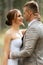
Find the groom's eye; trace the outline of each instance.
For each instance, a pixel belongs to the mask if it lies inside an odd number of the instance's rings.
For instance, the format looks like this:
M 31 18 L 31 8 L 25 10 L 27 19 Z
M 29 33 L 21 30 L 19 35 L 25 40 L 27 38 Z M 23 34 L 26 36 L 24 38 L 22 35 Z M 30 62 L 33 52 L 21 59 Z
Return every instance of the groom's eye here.
M 24 11 L 23 16 L 25 13 Z

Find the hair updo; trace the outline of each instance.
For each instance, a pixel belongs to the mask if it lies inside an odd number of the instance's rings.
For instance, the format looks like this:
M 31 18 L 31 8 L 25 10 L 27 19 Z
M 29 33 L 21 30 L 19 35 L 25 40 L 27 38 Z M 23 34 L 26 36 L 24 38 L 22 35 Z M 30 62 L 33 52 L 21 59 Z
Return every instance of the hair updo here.
M 6 25 L 7 24 L 9 26 L 13 25 L 12 24 L 12 20 L 15 18 L 17 18 L 17 15 L 18 9 L 13 9 L 9 11 L 7 15 Z

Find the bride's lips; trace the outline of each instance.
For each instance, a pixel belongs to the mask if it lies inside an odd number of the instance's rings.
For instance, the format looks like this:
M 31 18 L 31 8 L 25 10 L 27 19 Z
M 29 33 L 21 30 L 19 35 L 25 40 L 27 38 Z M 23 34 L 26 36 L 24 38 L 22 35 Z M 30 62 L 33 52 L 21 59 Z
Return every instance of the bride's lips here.
M 18 20 L 21 22 L 23 22 L 23 20 Z

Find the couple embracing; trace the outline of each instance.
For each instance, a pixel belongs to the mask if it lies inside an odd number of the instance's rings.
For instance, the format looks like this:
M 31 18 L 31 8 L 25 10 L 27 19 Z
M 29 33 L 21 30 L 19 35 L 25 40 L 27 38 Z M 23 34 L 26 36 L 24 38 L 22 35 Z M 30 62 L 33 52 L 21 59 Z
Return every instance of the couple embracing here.
M 4 48 L 4 59 L 3 57 L 4 61 L 3 59 L 3 65 L 43 65 L 43 25 L 41 21 L 40 20 L 39 7 L 37 3 L 38 2 L 32 1 L 30 1 L 26 3 L 25 4 L 23 8 L 24 18 L 24 20 L 25 18 L 28 23 L 28 25 L 27 29 L 23 29 L 21 30 L 19 29 L 21 25 L 25 25 L 23 23 L 23 18 L 21 13 L 20 10 L 16 9 L 13 9 L 8 12 L 7 17 L 6 24 L 11 27 L 10 28 L 6 33 L 5 35 Z M 22 39 L 23 37 L 23 41 Z M 18 60 L 20 59 L 20 61 Z M 19 64 L 18 62 L 19 61 Z

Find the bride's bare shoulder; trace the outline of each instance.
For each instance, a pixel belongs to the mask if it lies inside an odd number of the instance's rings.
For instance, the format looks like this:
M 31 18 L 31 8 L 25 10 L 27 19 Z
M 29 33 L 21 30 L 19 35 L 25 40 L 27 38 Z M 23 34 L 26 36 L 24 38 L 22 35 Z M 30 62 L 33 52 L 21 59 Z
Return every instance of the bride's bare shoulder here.
M 9 29 L 5 32 L 5 36 L 11 36 L 11 30 Z

